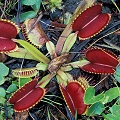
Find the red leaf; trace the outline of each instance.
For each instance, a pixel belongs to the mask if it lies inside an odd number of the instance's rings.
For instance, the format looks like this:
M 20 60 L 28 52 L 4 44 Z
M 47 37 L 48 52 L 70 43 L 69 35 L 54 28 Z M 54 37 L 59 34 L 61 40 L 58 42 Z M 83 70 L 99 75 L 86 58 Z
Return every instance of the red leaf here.
M 38 82 L 38 78 L 35 79 L 25 85 L 21 88 L 14 94 L 13 95 L 9 100 L 10 103 L 13 104 L 14 104 L 14 108 L 16 112 L 20 112 L 25 111 L 33 107 L 44 97 L 45 93 L 45 89 L 41 88 L 38 86 L 37 87 Z
M 90 62 L 90 63 L 82 67 L 82 69 L 88 72 L 99 74 L 113 74 L 115 71 L 116 67 L 118 64 L 119 63 L 118 60 L 117 56 L 111 52 L 106 50 L 104 50 L 100 48 L 90 48 L 92 49 L 88 49 L 86 52 L 86 57 Z
M 0 19 L 0 51 L 1 53 L 10 52 L 17 50 L 18 47 L 17 47 L 16 43 L 12 41 L 12 38 L 15 38 L 19 31 L 19 29 L 16 24 L 9 20 L 4 19 Z
M 3 37 L 11 39 L 11 38 L 15 38 L 18 33 L 19 29 L 17 26 L 18 25 L 14 25 L 16 24 L 12 22 L 12 21 L 4 19 L 0 19 L 0 29 L 1 33 L 0 31 L 0 37 Z
M 45 90 L 43 88 L 37 87 L 38 88 L 34 88 L 30 93 L 27 94 L 29 95 L 26 95 L 23 97 L 24 98 L 15 103 L 14 108 L 16 112 L 21 112 L 29 109 L 33 107 L 43 98 L 45 94 Z
M 66 102 L 69 108 L 73 115 L 75 115 L 75 107 L 71 97 L 69 93 L 64 85 L 60 85 L 60 88 Z
M 78 35 L 82 40 L 90 38 L 97 34 L 105 28 L 108 24 L 111 18 L 111 15 L 110 15 L 106 13 L 101 13 L 102 11 L 102 4 L 98 4 L 100 5 L 95 5 L 89 8 L 84 11 L 77 17 L 72 26 L 73 30 L 75 31 L 79 31 Z
M 87 72 L 99 74 L 111 74 L 115 72 L 116 68 L 110 66 L 95 64 L 90 63 L 82 67 L 83 70 Z
M 34 80 L 33 80 L 26 84 L 22 87 L 16 92 L 15 92 L 9 100 L 9 101 L 11 104 L 15 104 L 18 100 L 22 98 L 33 89 L 35 88 L 38 82 L 38 80 L 36 79 Z
M 71 81 L 73 82 L 69 82 L 67 86 L 65 87 L 62 85 L 60 85 L 61 90 L 67 104 L 69 108 L 73 115 L 75 115 L 75 114 L 77 110 L 78 114 L 80 114 L 80 115 L 85 113 L 87 108 L 87 106 L 84 102 L 84 99 L 85 89 L 80 83 L 76 81 Z
M 16 43 L 10 39 L 9 38 L 1 37 L 0 38 L 0 53 L 5 52 L 3 53 L 7 52 L 11 52 L 17 50 L 17 48 L 18 48 Z

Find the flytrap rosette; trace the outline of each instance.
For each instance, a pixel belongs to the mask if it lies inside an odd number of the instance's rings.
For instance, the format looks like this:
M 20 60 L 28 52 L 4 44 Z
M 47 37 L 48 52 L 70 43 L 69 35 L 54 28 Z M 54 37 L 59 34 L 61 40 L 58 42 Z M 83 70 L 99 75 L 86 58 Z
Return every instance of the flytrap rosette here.
M 92 6 L 83 11 L 80 15 L 79 14 L 73 22 L 72 27 L 73 31 L 78 31 L 78 35 L 82 41 L 83 40 L 84 40 L 92 37 L 96 35 L 102 31 L 108 24 L 110 22 L 111 16 L 110 14 L 106 13 L 102 13 L 102 4 L 96 4 Z
M 86 57 L 90 63 L 87 64 L 81 67 L 81 69 L 85 71 L 90 73 L 101 74 L 114 74 L 115 71 L 118 64 L 119 63 L 118 58 L 115 54 L 110 51 L 100 48 L 91 48 L 87 50 L 85 54 Z
M 38 79 L 40 78 L 36 78 L 26 84 L 22 87 L 16 92 L 15 92 L 9 100 L 10 104 L 14 104 L 14 110 L 17 112 L 21 112 L 29 110 L 29 109 L 34 107 L 44 96 L 45 94 L 45 89 L 40 87 L 40 85 L 38 85 Z
M 84 99 L 85 92 L 88 87 L 88 85 L 84 84 L 84 82 L 73 81 L 69 81 L 66 87 L 64 84 L 60 84 L 60 89 L 67 105 L 68 105 L 68 107 L 73 115 L 75 116 L 76 112 L 80 115 L 86 114 L 84 113 L 87 111 L 88 105 L 85 104 Z M 80 77 L 77 79 L 81 79 Z
M 49 41 L 49 40 L 44 31 L 40 23 L 38 22 L 33 28 L 34 23 L 35 25 L 36 19 L 27 19 L 24 23 L 22 28 L 23 34 L 26 40 L 36 46 L 40 48 L 48 41 Z
M 12 40 L 13 37 L 14 39 L 17 35 L 19 31 L 19 29 L 17 25 L 13 22 L 9 20 L 4 19 L 0 19 L 0 32 L 1 30 L 0 35 L 0 53 L 6 53 L 16 51 L 17 49 L 18 48 L 16 43 Z

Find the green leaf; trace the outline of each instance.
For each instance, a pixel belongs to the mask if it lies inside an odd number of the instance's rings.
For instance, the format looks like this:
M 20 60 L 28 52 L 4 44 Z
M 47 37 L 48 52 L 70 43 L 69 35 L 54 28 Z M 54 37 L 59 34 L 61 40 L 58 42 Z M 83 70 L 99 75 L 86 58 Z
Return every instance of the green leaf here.
M 37 60 L 34 56 L 30 54 L 27 50 L 23 48 L 20 48 L 16 51 L 7 53 L 7 55 L 13 57 L 17 58 L 21 58 L 33 60 Z
M 39 84 L 42 89 L 43 88 L 46 86 L 55 75 L 56 74 L 49 74 L 45 76 L 39 81 Z
M 120 88 L 116 87 L 115 87 L 113 88 L 112 88 L 108 90 L 104 93 L 104 97 L 105 96 L 103 100 L 102 98 L 102 103 L 104 104 L 110 102 L 114 99 L 120 96 Z
M 34 11 L 38 12 L 40 9 L 40 5 L 41 7 L 42 0 L 36 0 L 36 2 L 33 6 L 32 4 L 32 9 L 33 7 Z
M 20 39 L 15 42 L 17 42 L 21 45 L 29 52 L 37 59 L 38 59 L 38 61 L 45 63 L 49 63 L 50 61 L 47 57 L 36 48 L 34 46 L 27 42 L 23 40 L 20 40 Z
M 18 88 L 17 87 L 15 84 L 11 84 L 7 89 L 8 92 L 11 93 L 15 92 Z
M 7 100 L 3 97 L 0 97 L 0 104 L 3 104 L 4 105 L 6 101 Z
M 12 106 L 8 106 L 7 108 L 9 112 L 8 113 L 8 117 L 11 118 L 12 116 L 10 115 L 13 115 L 14 111 L 13 107 Z M 11 120 L 11 119 L 10 118 L 10 120 Z
M 68 65 L 73 67 L 74 68 L 79 68 L 89 63 L 91 63 L 87 60 L 84 59 L 79 61 L 69 63 L 64 65 L 64 66 L 68 66 Z
M 1 87 L 0 88 L 0 97 L 5 97 L 6 93 L 5 89 Z
M 25 5 L 31 6 L 32 5 L 36 4 L 36 0 L 22 0 L 22 4 Z
M 120 106 L 120 95 L 117 101 L 117 102 Z
M 20 87 L 24 86 L 26 83 L 32 80 L 31 78 L 20 78 Z
M 116 74 L 114 74 L 115 79 L 120 83 L 120 76 L 119 76 Z
M 120 82 L 120 66 L 119 64 L 116 68 L 116 72 L 114 74 L 115 79 L 119 82 Z
M 37 14 L 35 11 L 27 11 L 29 12 L 25 12 L 21 14 L 20 18 L 20 22 L 22 22 L 26 20 L 26 19 L 30 19 L 35 17 Z M 15 16 L 12 20 L 15 22 L 16 21 L 16 17 Z
M 5 81 L 4 77 L 2 76 L 0 76 L 0 85 L 2 85 Z
M 108 115 L 104 115 L 105 120 L 119 120 L 120 116 L 115 116 L 111 114 L 106 114 Z
M 0 120 L 4 120 L 3 116 L 2 115 L 1 113 L 0 115 Z
M 110 112 L 112 112 L 106 115 L 104 114 L 102 115 L 108 120 L 119 120 L 120 116 L 120 105 L 114 105 L 110 108 Z
M 62 69 L 58 70 L 57 74 L 59 75 L 59 79 L 58 83 L 60 84 L 64 83 L 62 84 L 67 85 L 68 79 L 69 81 L 69 76 L 63 71 L 61 70 Z
M 110 109 L 110 110 L 112 114 L 119 115 L 120 117 L 120 105 L 113 105 Z
M 91 86 L 92 87 L 90 87 L 86 90 L 86 94 L 85 95 L 84 100 L 86 104 L 93 104 L 100 101 L 104 98 L 104 93 L 98 94 L 100 95 L 95 96 L 95 88 Z
M 7 66 L 2 63 L 0 63 L 0 76 L 7 76 L 9 72 L 9 68 Z
M 62 53 L 69 52 L 72 47 L 77 39 L 77 33 L 71 33 L 67 38 L 65 41 L 62 51 Z
M 91 106 L 90 107 L 87 112 L 86 114 L 87 116 L 91 116 L 100 115 L 105 109 L 104 105 L 102 103 L 98 102 L 96 103 Z
M 50 41 L 49 41 L 47 42 L 46 43 L 46 47 L 48 51 L 49 55 L 50 54 L 52 60 L 56 55 L 56 52 L 54 44 Z
M 72 67 L 70 66 L 62 66 L 61 69 L 63 71 L 71 71 L 72 69 Z
M 68 24 L 62 33 L 57 42 L 56 48 L 56 52 L 57 54 L 61 54 L 62 50 L 64 44 L 66 39 L 72 31 L 72 29 L 71 24 Z
M 18 81 L 12 81 L 12 84 L 15 84 L 16 86 L 20 86 L 19 85 Z
M 36 66 L 36 69 L 39 70 L 46 71 L 48 67 L 48 64 L 40 63 L 39 62 Z
M 0 4 L 1 6 L 4 5 L 0 0 Z

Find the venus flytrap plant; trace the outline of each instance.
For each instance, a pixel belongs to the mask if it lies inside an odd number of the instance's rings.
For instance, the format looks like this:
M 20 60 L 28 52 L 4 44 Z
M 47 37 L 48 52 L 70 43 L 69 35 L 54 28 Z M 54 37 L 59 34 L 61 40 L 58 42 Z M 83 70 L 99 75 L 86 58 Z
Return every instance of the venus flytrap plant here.
M 88 85 L 84 84 L 78 77 L 79 83 L 78 81 L 74 81 L 72 77 L 68 72 L 74 68 L 80 68 L 88 72 L 91 72 L 97 74 L 113 74 L 118 63 L 118 58 L 112 53 L 102 49 L 98 48 L 92 48 L 87 50 L 85 54 L 86 59 L 81 60 L 73 62 L 71 60 L 71 55 L 70 51 L 77 39 L 77 35 L 81 39 L 87 39 L 93 37 L 106 27 L 110 20 L 110 15 L 106 13 L 102 13 L 102 4 L 96 4 L 91 6 L 95 1 L 88 2 L 84 1 L 77 9 L 69 24 L 67 26 L 61 35 L 58 41 L 56 46 L 48 39 L 41 27 L 38 23 L 33 30 L 29 31 L 32 25 L 35 21 L 34 19 L 30 20 L 27 20 L 24 22 L 23 31 L 25 37 L 30 43 L 26 41 L 18 39 L 12 39 L 15 36 L 11 36 L 12 38 L 9 38 L 8 42 L 12 41 L 14 46 L 13 48 L 9 48 L 7 44 L 5 47 L 6 51 L 4 52 L 10 56 L 19 57 L 18 55 L 24 54 L 20 57 L 22 58 L 35 60 L 39 62 L 34 68 L 27 68 L 13 70 L 13 74 L 14 76 L 23 78 L 28 77 L 33 77 L 37 75 L 39 70 L 50 72 L 39 81 L 38 82 L 38 77 L 27 83 L 22 87 L 15 93 L 13 95 L 9 100 L 10 104 L 14 104 L 14 108 L 16 112 L 20 112 L 28 110 L 36 104 L 44 97 L 46 90 L 46 86 L 52 78 L 56 76 L 58 82 L 62 93 L 65 100 L 73 116 L 75 116 L 76 111 L 81 115 L 86 113 L 88 106 L 84 101 L 84 96 Z M 36 46 L 40 48 L 46 43 L 46 47 L 51 58 L 49 58 L 37 49 Z M 18 43 L 25 48 L 20 48 L 16 49 L 16 43 Z M 7 22 L 10 28 L 12 25 L 16 31 L 16 26 L 11 23 Z M 96 56 L 100 53 L 99 60 Z M 10 50 L 13 49 L 17 50 L 14 52 Z M 77 32 L 70 33 L 75 30 Z M 81 21 L 80 26 L 78 21 Z M 107 61 L 103 62 L 105 58 Z M 93 11 L 96 13 L 93 15 Z M 87 15 L 87 19 L 84 17 Z M 34 35 L 36 39 L 34 41 Z M 1 50 L 2 53 L 5 50 Z M 100 22 L 100 20 L 104 22 Z M 81 19 L 84 18 L 84 22 L 83 19 Z M 7 36 L 1 36 L 6 37 Z M 7 53 L 11 52 L 13 53 Z
M 54 45 L 51 41 L 47 41 L 46 44 L 47 50 L 48 48 L 48 53 L 50 53 L 52 61 L 50 63 L 50 59 L 48 58 L 35 47 L 29 43 L 25 41 L 21 40 L 15 40 L 14 38 L 14 41 L 18 43 L 22 46 L 30 53 L 32 57 L 36 57 L 34 58 L 40 62 L 40 63 L 37 64 L 35 68 L 31 68 L 18 70 L 19 69 L 13 70 L 13 74 L 17 77 L 31 77 L 36 75 L 36 70 L 45 70 L 43 71 L 49 70 L 50 74 L 46 75 L 48 76 L 43 77 L 39 84 L 38 82 L 37 84 L 37 80 L 35 80 L 36 85 L 33 85 L 34 81 L 34 80 L 28 83 L 22 87 L 15 93 L 13 95 L 10 99 L 9 102 L 12 104 L 14 104 L 14 109 L 16 112 L 20 112 L 25 111 L 31 108 L 36 104 L 38 103 L 38 101 L 42 99 L 45 93 L 44 94 L 44 89 L 41 88 L 41 85 L 45 87 L 48 82 L 56 75 L 60 76 L 62 79 L 63 80 L 59 83 L 64 83 L 66 86 L 68 78 L 69 79 L 73 79 L 68 77 L 71 76 L 70 74 L 65 72 L 60 69 L 62 65 L 66 62 L 70 54 L 69 55 L 69 51 L 73 45 L 76 40 L 77 36 L 76 33 L 72 33 L 66 40 L 65 44 L 63 48 L 63 53 L 60 53 L 62 54 L 58 56 L 56 52 L 55 46 Z M 34 100 L 34 96 L 32 99 L 31 96 L 35 94 L 38 92 L 39 94 Z M 21 52 L 19 51 L 12 53 L 15 57 L 16 52 L 18 54 Z M 30 101 L 27 105 L 26 102 L 29 100 L 27 99 L 31 99 L 31 103 Z M 20 90 L 21 92 L 22 90 L 22 94 L 20 94 L 22 96 L 19 96 Z M 66 41 L 69 45 L 69 48 L 66 43 Z M 23 106 L 23 104 L 26 104 L 26 106 Z M 38 91 L 35 93 L 34 92 L 34 91 Z M 73 43 L 72 41 L 73 39 Z M 41 66 L 42 64 L 42 68 Z M 38 86 L 40 87 L 37 87 Z M 30 92 L 31 91 L 33 92 Z

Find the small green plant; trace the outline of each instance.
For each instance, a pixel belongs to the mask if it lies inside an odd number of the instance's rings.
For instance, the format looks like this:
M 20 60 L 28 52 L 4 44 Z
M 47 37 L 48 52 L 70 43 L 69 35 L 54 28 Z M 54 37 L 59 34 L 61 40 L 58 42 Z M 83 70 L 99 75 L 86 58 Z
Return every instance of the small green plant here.
M 31 10 L 29 11 L 23 12 L 20 16 L 20 22 L 22 22 L 26 20 L 26 19 L 33 18 L 39 13 L 42 1 L 43 0 L 22 0 L 22 6 L 31 7 Z M 12 19 L 14 20 L 12 21 L 16 21 L 16 17 Z
M 115 118 L 118 118 L 120 109 L 120 105 L 118 101 L 119 101 L 120 92 L 120 88 L 118 87 L 111 88 L 105 92 L 102 92 L 102 93 L 95 96 L 95 88 L 93 87 L 89 87 L 86 91 L 86 93 L 84 99 L 85 103 L 89 105 L 90 105 L 90 106 L 86 114 L 88 116 L 92 116 L 101 115 L 105 117 L 106 119 L 107 120 L 115 120 Z M 106 115 L 106 108 L 108 108 L 108 106 L 106 106 L 106 104 L 109 105 L 107 104 L 111 102 L 115 99 L 118 99 L 116 100 L 117 102 L 111 107 L 109 107 L 109 112 Z
M 10 93 L 11 89 L 14 90 L 12 92 L 14 92 L 18 89 L 14 86 L 13 85 L 13 84 L 10 85 L 7 89 L 7 90 L 2 86 L 4 83 L 4 82 L 8 81 L 9 78 L 7 76 L 9 72 L 9 68 L 3 63 L 0 63 L 0 119 L 3 120 L 5 117 L 5 112 L 7 107 L 8 111 L 8 116 L 6 117 L 11 118 L 11 114 L 12 115 L 14 111 L 12 106 L 9 104 L 7 104 L 7 99 L 9 99 L 11 92 Z M 5 105 L 6 103 L 6 107 Z
M 0 63 L 0 85 L 1 85 L 6 81 L 5 76 L 7 76 L 9 72 L 9 68 L 7 66 L 2 63 Z
M 55 8 L 62 9 L 62 2 L 63 4 L 62 0 L 46 0 L 42 2 L 44 3 L 43 4 L 48 6 L 51 11 L 53 12 L 57 9 Z

